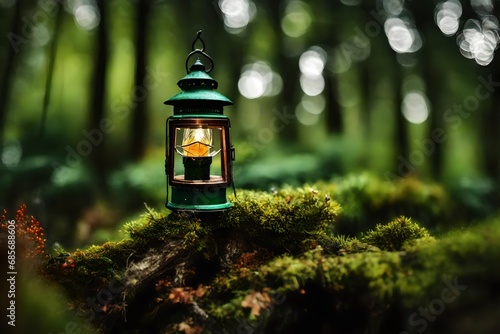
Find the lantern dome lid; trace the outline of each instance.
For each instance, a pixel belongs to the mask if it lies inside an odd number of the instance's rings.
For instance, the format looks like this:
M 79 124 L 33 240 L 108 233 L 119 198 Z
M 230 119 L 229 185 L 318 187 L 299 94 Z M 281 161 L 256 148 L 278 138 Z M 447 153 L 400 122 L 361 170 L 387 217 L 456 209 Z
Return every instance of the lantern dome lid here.
M 165 104 L 174 106 L 174 115 L 177 108 L 198 106 L 202 107 L 204 105 L 208 107 L 222 107 L 228 105 L 233 105 L 232 101 L 223 95 L 215 91 L 219 84 L 208 74 L 204 64 L 199 59 L 188 69 L 188 74 L 177 83 L 182 91 L 163 103 Z

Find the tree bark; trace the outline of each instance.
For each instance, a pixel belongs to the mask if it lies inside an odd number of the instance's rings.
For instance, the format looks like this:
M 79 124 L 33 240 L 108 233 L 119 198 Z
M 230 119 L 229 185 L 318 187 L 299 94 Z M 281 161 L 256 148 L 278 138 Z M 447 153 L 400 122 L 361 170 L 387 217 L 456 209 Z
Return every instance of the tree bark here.
M 131 125 L 131 158 L 135 161 L 140 160 L 143 156 L 146 149 L 148 129 L 147 100 L 141 95 L 149 93 L 143 92 L 148 88 L 144 86 L 144 79 L 146 75 L 146 69 L 148 49 L 148 25 L 150 14 L 151 4 L 151 0 L 137 0 L 136 15 L 135 56 L 136 63 L 135 70 L 135 80 L 133 96 L 137 96 L 134 102 L 135 104 Z
M 11 85 L 16 64 L 15 59 L 19 51 L 19 49 L 13 45 L 8 45 L 8 52 L 5 67 L 1 83 L 0 84 L 0 157 L 2 153 L 4 141 L 4 135 L 6 123 L 7 111 L 10 97 Z M 12 38 L 22 37 L 20 31 L 21 27 L 22 5 L 22 1 L 17 1 L 15 5 L 10 31 L 12 35 L 8 34 Z
M 328 73 L 325 75 L 326 107 L 326 127 L 329 134 L 341 134 L 343 130 L 342 109 L 338 101 L 338 89 L 337 78 L 332 75 Z
M 497 183 L 497 185 L 500 185 L 500 151 L 499 147 L 500 141 L 500 87 L 495 87 L 492 93 L 492 102 L 490 108 L 487 110 L 483 119 L 484 123 L 483 139 L 482 143 L 484 155 L 484 167 L 487 175 L 494 179 Z M 500 54 L 497 53 L 489 67 L 493 82 L 497 85 L 500 81 Z M 500 6 L 495 5 L 493 14 L 496 18 L 500 18 Z
M 57 53 L 57 48 L 63 20 L 64 16 L 64 9 L 60 6 L 57 13 L 55 23 L 53 30 L 53 37 L 50 48 L 49 61 L 47 73 L 45 89 L 43 102 L 41 119 L 39 132 L 42 139 L 43 139 L 45 132 L 46 123 L 50 101 L 55 62 Z
M 108 51 L 108 47 L 109 41 L 107 27 L 107 21 L 106 0 L 97 0 L 97 5 L 100 12 L 101 20 L 97 29 L 97 35 L 95 61 L 90 89 L 91 91 L 91 99 L 89 115 L 88 131 L 97 130 L 100 132 L 102 137 L 100 142 L 93 146 L 92 158 L 92 164 L 96 170 L 99 177 L 104 178 L 106 164 L 104 150 L 103 146 L 106 140 L 106 133 L 103 133 L 100 128 L 105 115 L 105 104 L 107 77 Z
M 396 116 L 395 146 L 396 152 L 396 160 L 399 164 L 400 158 L 409 159 L 409 149 L 408 128 L 408 124 L 407 120 L 403 116 L 401 107 L 403 98 L 402 86 L 403 82 L 403 70 L 399 64 L 397 64 L 396 56 L 394 53 L 394 61 L 395 63 L 393 84 L 394 92 L 394 101 Z M 408 175 L 400 175 L 402 178 Z
M 286 46 L 284 33 L 282 32 L 281 25 L 283 3 L 279 1 L 266 1 L 271 18 L 272 26 L 276 34 L 278 43 L 276 46 L 276 59 L 275 63 L 279 74 L 283 81 L 283 89 L 278 102 L 278 108 L 287 114 L 291 114 L 295 115 L 295 108 L 298 102 L 298 93 L 299 89 L 298 85 L 300 77 L 298 67 L 298 61 L 295 57 L 291 57 L 285 54 Z M 297 121 L 291 121 L 286 127 L 284 131 L 280 132 L 280 140 L 288 143 L 298 141 L 298 126 Z

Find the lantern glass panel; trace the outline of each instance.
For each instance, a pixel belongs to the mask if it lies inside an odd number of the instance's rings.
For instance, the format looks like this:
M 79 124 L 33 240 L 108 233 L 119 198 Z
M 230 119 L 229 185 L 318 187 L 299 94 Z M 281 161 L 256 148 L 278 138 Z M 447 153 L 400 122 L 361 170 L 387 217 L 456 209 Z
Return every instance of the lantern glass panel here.
M 226 132 L 223 126 L 197 125 L 192 126 L 188 125 L 181 126 L 175 126 L 173 131 L 174 155 L 173 153 L 174 163 L 173 178 L 175 181 L 198 182 L 209 183 L 216 182 L 227 181 L 224 162 L 226 146 L 224 138 Z

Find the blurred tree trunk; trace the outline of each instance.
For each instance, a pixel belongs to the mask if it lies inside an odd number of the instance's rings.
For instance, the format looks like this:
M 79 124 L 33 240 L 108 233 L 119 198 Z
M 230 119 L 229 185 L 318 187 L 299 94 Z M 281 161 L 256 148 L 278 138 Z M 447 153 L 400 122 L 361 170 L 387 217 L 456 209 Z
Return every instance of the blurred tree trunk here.
M 364 32 L 366 35 L 366 24 L 369 22 L 376 22 L 381 29 L 381 33 L 376 37 L 372 37 L 365 35 L 364 38 L 367 38 L 370 46 L 370 56 L 361 62 L 359 68 L 361 99 L 360 112 L 363 134 L 365 139 L 369 140 L 371 133 L 371 129 L 370 116 L 372 111 L 371 104 L 372 91 L 371 80 L 371 72 L 376 72 L 377 65 L 375 63 L 375 59 L 373 59 L 373 55 L 375 47 L 375 43 L 383 43 L 388 44 L 383 32 L 383 26 L 382 22 L 378 22 L 372 14 L 373 11 L 377 12 L 376 0 L 365 0 L 360 3 L 366 17 L 366 23 L 359 26 L 365 28 Z M 392 48 L 389 52 L 393 52 Z M 375 78 L 376 74 L 372 76 Z
M 484 154 L 484 167 L 487 175 L 491 177 L 500 185 L 500 110 L 500 54 L 497 53 L 491 64 L 488 67 L 490 71 L 483 77 L 487 82 L 489 76 L 491 76 L 492 87 L 489 87 L 492 94 L 492 103 L 490 107 L 485 113 L 483 118 L 484 122 L 484 131 L 480 131 L 483 135 L 482 145 Z M 496 4 L 493 13 L 496 18 L 500 19 L 500 5 Z
M 106 0 L 97 0 L 97 6 L 99 10 L 101 19 L 97 29 L 97 38 L 96 45 L 95 64 L 93 70 L 93 75 L 90 88 L 91 96 L 88 131 L 100 134 L 100 136 L 94 137 L 93 150 L 91 157 L 92 164 L 100 178 L 104 179 L 106 171 L 106 162 L 104 150 L 104 144 L 107 134 L 101 130 L 101 123 L 105 123 L 105 106 L 107 75 L 108 53 L 108 47 L 109 41 L 107 27 L 107 21 Z
M 325 73 L 325 84 L 326 106 L 326 124 L 327 130 L 329 134 L 341 134 L 343 130 L 342 110 L 340 104 L 338 100 L 338 88 L 337 77 L 329 73 Z
M 434 47 L 428 44 L 423 46 L 421 61 L 423 68 L 423 77 L 426 87 L 426 94 L 430 107 L 430 124 L 426 138 L 427 141 L 434 141 L 434 133 L 440 129 L 446 132 L 443 115 L 443 111 L 440 105 L 441 93 L 443 95 L 441 77 L 443 76 L 437 63 L 435 60 L 436 55 L 433 53 Z M 440 180 L 443 175 L 442 171 L 443 167 L 443 143 L 434 142 L 433 146 L 434 150 L 428 149 L 426 153 L 429 160 L 430 158 L 431 175 L 436 180 Z M 428 41 L 433 37 L 430 36 L 431 32 L 428 32 Z
M 6 120 L 11 88 L 16 63 L 15 58 L 19 51 L 19 49 L 9 44 L 7 47 L 7 56 L 2 79 L 0 83 L 0 157 L 3 149 Z M 12 35 L 8 34 L 7 37 L 10 41 L 9 35 L 15 38 L 18 38 L 14 36 L 21 36 L 21 31 L 22 1 L 17 1 L 15 5 L 10 31 L 9 31 Z
M 396 115 L 395 147 L 396 151 L 396 160 L 399 167 L 402 158 L 408 160 L 409 158 L 409 148 L 408 127 L 408 123 L 402 112 L 402 108 L 403 93 L 402 89 L 403 83 L 403 68 L 398 64 L 396 54 L 394 51 L 394 60 L 395 65 L 394 67 L 393 86 L 394 96 L 393 96 Z M 399 176 L 405 177 L 412 173 L 412 169 L 404 173 L 398 170 L 399 174 L 406 174 Z
M 371 135 L 370 119 L 371 105 L 371 91 L 370 72 L 372 69 L 368 60 L 360 62 L 360 87 L 361 93 L 360 112 L 361 120 L 363 135 L 365 139 L 369 139 Z
M 493 98 L 491 107 L 487 110 L 484 118 L 485 122 L 484 129 L 484 145 L 485 167 L 487 174 L 493 178 L 500 184 L 500 147 L 499 149 L 500 141 L 500 87 L 497 87 L 493 92 Z M 494 61 L 491 66 L 493 70 L 492 75 L 492 81 L 496 84 L 500 83 L 500 55 L 497 54 Z
M 327 53 L 327 47 L 337 47 L 341 42 L 339 36 L 339 24 L 336 16 L 340 6 L 344 6 L 337 2 L 329 1 L 325 1 L 317 4 L 313 10 L 325 13 L 325 19 L 317 22 L 314 33 L 309 36 L 310 43 L 324 48 Z M 342 113 L 342 108 L 339 102 L 339 93 L 338 76 L 325 68 L 323 74 L 325 81 L 325 87 L 324 94 L 326 102 L 325 113 L 326 127 L 328 134 L 342 134 L 344 127 Z M 296 72 L 300 72 L 298 68 Z
M 131 125 L 131 156 L 132 160 L 136 161 L 142 158 L 146 149 L 148 129 L 147 100 L 145 97 L 148 93 L 143 81 L 147 73 L 146 73 L 148 42 L 148 25 L 152 4 L 152 0 L 136 0 L 136 7 L 135 54 L 135 80 L 133 96 L 135 96 L 133 114 Z
M 434 136 L 433 133 L 438 129 L 446 130 L 443 117 L 443 111 L 440 105 L 441 93 L 443 95 L 441 78 L 443 74 L 436 60 L 437 55 L 432 51 L 437 50 L 441 50 L 447 46 L 437 45 L 438 42 L 434 42 L 435 36 L 439 36 L 439 43 L 442 43 L 443 38 L 439 29 L 434 22 L 434 4 L 431 2 L 426 5 L 414 3 L 410 3 L 409 6 L 414 18 L 415 24 L 421 35 L 424 41 L 423 45 L 419 52 L 419 63 L 422 69 L 422 76 L 425 83 L 426 89 L 425 93 L 430 105 L 430 124 L 426 138 L 428 140 L 433 140 Z M 426 159 L 430 159 L 430 166 L 431 174 L 434 179 L 438 180 L 442 177 L 443 159 L 443 144 L 434 142 L 433 150 L 429 148 L 426 152 Z
M 45 132 L 46 123 L 51 94 L 52 86 L 52 80 L 54 72 L 55 60 L 56 60 L 57 50 L 61 28 L 64 16 L 64 10 L 62 6 L 60 6 L 57 13 L 53 30 L 53 35 L 50 47 L 49 56 L 49 62 L 47 72 L 46 82 L 43 103 L 42 108 L 42 112 L 40 126 L 40 137 L 43 139 Z
M 282 10 L 285 3 L 280 1 L 265 1 L 271 19 L 272 27 L 277 37 L 276 54 L 275 62 L 277 70 L 283 81 L 283 89 L 277 104 L 280 113 L 291 115 L 295 115 L 295 109 L 301 95 L 299 87 L 300 73 L 298 66 L 298 62 L 297 58 L 285 54 L 287 49 L 286 42 L 286 37 L 281 28 Z M 296 119 L 287 124 L 285 130 L 280 133 L 282 141 L 288 143 L 298 141 L 298 124 Z

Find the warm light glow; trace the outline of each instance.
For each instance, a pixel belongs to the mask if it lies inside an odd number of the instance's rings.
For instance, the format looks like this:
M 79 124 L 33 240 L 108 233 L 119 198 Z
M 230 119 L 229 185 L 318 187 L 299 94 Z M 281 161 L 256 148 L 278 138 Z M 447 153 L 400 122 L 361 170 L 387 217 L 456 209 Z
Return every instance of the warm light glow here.
M 206 157 L 210 156 L 210 149 L 212 146 L 212 129 L 189 129 L 184 129 L 183 139 L 182 143 L 183 155 L 190 157 Z

